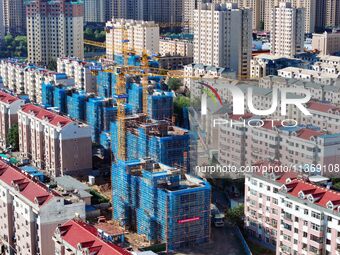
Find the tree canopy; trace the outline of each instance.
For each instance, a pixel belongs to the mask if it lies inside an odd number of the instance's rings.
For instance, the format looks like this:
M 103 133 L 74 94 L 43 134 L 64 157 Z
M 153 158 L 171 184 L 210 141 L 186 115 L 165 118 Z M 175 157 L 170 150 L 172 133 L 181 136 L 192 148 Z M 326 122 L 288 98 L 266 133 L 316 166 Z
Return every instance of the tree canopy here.
M 19 125 L 15 124 L 9 129 L 9 132 L 7 138 L 7 143 L 11 148 L 13 151 L 17 151 L 19 148 L 19 133 L 18 126 Z
M 0 42 L 0 56 L 3 57 L 27 57 L 27 38 L 28 37 L 19 35 L 20 36 L 13 37 L 13 35 L 9 34 L 8 33 Z
M 171 91 L 172 90 L 176 91 L 183 85 L 181 80 L 177 78 L 170 78 L 168 81 L 168 87 Z
M 84 39 L 95 41 L 101 42 L 105 42 L 106 38 L 106 32 L 98 29 L 95 30 L 90 28 L 86 28 L 84 31 Z
M 231 222 L 239 226 L 243 226 L 244 214 L 244 205 L 240 205 L 238 206 L 228 210 L 226 216 L 227 219 Z

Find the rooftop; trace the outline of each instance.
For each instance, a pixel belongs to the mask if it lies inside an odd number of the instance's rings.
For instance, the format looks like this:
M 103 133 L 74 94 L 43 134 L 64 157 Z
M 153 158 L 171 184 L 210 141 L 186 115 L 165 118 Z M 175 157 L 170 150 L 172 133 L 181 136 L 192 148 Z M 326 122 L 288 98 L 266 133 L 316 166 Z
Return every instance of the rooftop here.
M 5 91 L 0 91 L 0 101 L 7 104 L 10 104 L 18 100 L 20 100 L 20 99 L 10 94 L 3 92 Z
M 330 113 L 340 113 L 340 107 L 337 106 L 332 104 L 319 102 L 315 101 L 311 101 L 307 103 L 308 110 L 309 109 L 321 112 Z
M 76 250 L 80 247 L 83 249 L 89 249 L 89 254 L 98 255 L 131 255 L 131 253 L 114 244 L 106 242 L 99 237 L 98 231 L 95 227 L 77 219 L 73 219 L 68 221 L 57 229 L 57 234 L 60 234 L 61 238 Z
M 291 72 L 298 73 L 306 75 L 312 75 L 316 77 L 325 78 L 331 78 L 336 79 L 338 78 L 338 74 L 329 73 L 321 72 L 313 70 L 308 69 L 304 69 L 296 67 L 288 67 L 278 70 L 280 72 Z
M 283 172 L 271 170 L 267 171 L 262 171 L 264 166 L 271 166 L 273 167 L 282 165 L 279 161 L 275 162 L 261 161 L 253 165 L 257 166 L 259 171 L 256 172 L 256 175 L 260 175 L 271 179 L 281 185 L 280 191 L 281 191 L 290 195 L 306 201 L 331 210 L 339 212 L 340 198 L 340 193 L 330 189 L 310 183 L 309 179 L 303 178 L 298 173 L 294 172 Z
M 68 124 L 74 122 L 70 118 L 60 115 L 54 112 L 53 112 L 32 104 L 27 104 L 21 107 L 23 108 L 20 110 L 26 113 L 34 115 L 37 118 L 46 121 L 53 126 L 58 127 L 58 126 L 63 127 L 67 125 Z
M 70 176 L 64 175 L 65 176 L 56 177 L 55 180 L 58 186 L 62 189 L 67 192 L 71 192 L 79 194 L 80 198 L 91 197 L 93 196 L 88 192 L 91 188 L 85 184 Z
M 44 184 L 37 180 L 31 177 L 23 171 L 13 166 L 6 164 L 4 161 L 0 160 L 0 180 L 10 186 L 14 187 L 20 194 L 33 203 L 40 205 L 38 206 L 42 206 L 45 204 L 51 199 L 56 196 L 59 196 L 59 194 L 53 191 L 50 191 Z

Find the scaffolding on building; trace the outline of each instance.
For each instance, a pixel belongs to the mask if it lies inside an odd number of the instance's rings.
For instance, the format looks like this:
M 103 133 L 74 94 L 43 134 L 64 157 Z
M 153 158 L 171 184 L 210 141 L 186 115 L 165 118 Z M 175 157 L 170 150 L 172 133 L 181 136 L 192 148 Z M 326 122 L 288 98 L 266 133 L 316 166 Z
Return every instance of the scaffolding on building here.
M 195 245 L 209 241 L 210 227 L 210 203 L 211 189 L 210 185 L 206 182 L 193 177 L 183 176 L 181 169 L 171 167 L 161 164 L 156 161 L 147 158 L 142 160 L 123 161 L 119 160 L 112 166 L 112 184 L 113 206 L 114 210 L 113 217 L 124 226 L 134 230 L 139 234 L 145 236 L 147 240 L 156 243 L 166 243 L 168 251 L 189 245 Z

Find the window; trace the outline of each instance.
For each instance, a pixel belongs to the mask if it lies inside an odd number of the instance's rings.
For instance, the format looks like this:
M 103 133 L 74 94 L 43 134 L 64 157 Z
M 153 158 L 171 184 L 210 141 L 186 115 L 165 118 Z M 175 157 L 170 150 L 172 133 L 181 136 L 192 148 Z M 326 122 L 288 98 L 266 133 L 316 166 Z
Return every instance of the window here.
M 313 211 L 311 212 L 311 216 L 317 219 L 321 219 L 321 214 Z
M 292 203 L 287 201 L 286 201 L 285 205 L 287 206 L 285 207 L 292 208 Z
M 290 231 L 291 231 L 291 225 L 284 223 L 283 226 L 284 228 Z
M 320 231 L 321 229 L 322 228 L 318 225 L 314 223 L 311 223 L 311 225 L 312 229 L 316 231 Z

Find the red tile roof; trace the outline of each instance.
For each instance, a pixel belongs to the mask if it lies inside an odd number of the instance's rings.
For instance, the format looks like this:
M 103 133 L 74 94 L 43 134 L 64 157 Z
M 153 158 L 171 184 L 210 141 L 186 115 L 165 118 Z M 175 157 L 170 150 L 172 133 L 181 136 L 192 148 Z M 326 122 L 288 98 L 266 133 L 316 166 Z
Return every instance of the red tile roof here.
M 6 164 L 4 161 L 0 160 L 0 181 L 4 182 L 8 185 L 18 190 L 19 193 L 31 202 L 39 204 L 39 206 L 43 206 L 45 204 L 51 199 L 56 196 L 60 195 L 53 191 L 49 191 L 47 187 L 42 183 L 32 178 L 19 169 L 13 166 Z
M 318 131 L 310 129 L 304 128 L 300 130 L 297 133 L 297 137 L 307 140 L 309 140 L 313 137 L 315 137 L 320 136 L 325 134 L 325 132 Z
M 298 174 L 295 172 L 285 172 L 283 173 L 275 173 L 277 176 L 276 182 L 286 186 L 287 188 L 287 193 L 295 197 L 299 198 L 299 194 L 302 190 L 305 196 L 305 200 L 310 194 L 314 199 L 314 204 L 318 205 L 322 207 L 327 208 L 327 203 L 331 201 L 334 207 L 340 205 L 340 193 L 333 190 L 328 189 L 324 187 L 318 186 L 298 177 Z M 263 161 L 265 162 L 259 162 L 255 164 L 255 166 L 270 165 L 275 165 L 280 163 L 270 163 Z M 258 172 L 257 174 L 262 174 Z M 290 180 L 290 182 L 287 181 Z
M 74 219 L 67 222 L 60 227 L 59 226 L 59 231 L 62 239 L 70 245 L 76 249 L 80 243 L 83 248 L 89 248 L 90 254 L 97 255 L 131 255 L 131 253 L 114 244 L 106 242 L 99 237 L 97 229 L 93 226 L 76 219 Z
M 244 119 L 248 119 L 254 116 L 252 115 L 254 114 L 248 113 L 243 114 L 245 115 L 232 115 L 234 114 L 229 115 L 229 118 L 233 120 L 237 120 L 237 121 L 241 119 L 241 118 Z
M 27 104 L 23 106 L 21 110 L 26 113 L 32 113 L 39 119 L 48 121 L 51 125 L 56 126 L 56 127 L 60 125 L 62 127 L 74 121 L 69 118 L 64 116 L 62 116 L 58 114 L 47 110 L 38 106 L 31 104 Z
M 264 121 L 264 125 L 262 127 L 266 129 L 272 129 L 274 127 L 280 127 L 282 126 L 281 121 Z
M 297 179 L 292 182 L 293 183 L 297 185 L 287 192 L 291 195 L 297 197 L 298 197 L 298 194 L 302 191 L 305 195 L 306 196 L 309 194 L 313 196 L 316 201 L 313 203 L 326 208 L 327 208 L 327 203 L 332 201 L 333 205 L 339 205 L 340 199 L 340 193 L 323 187 L 318 186 L 308 182 L 301 179 Z
M 10 104 L 20 99 L 16 97 L 2 91 L 0 91 L 0 101 L 6 103 L 6 104 Z
M 314 101 L 310 101 L 307 105 L 308 108 L 312 110 L 328 113 L 330 112 L 334 113 L 335 111 L 340 112 L 340 107 L 335 106 L 337 105 L 322 103 Z

